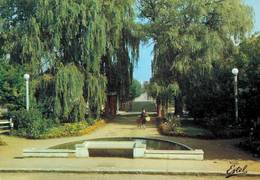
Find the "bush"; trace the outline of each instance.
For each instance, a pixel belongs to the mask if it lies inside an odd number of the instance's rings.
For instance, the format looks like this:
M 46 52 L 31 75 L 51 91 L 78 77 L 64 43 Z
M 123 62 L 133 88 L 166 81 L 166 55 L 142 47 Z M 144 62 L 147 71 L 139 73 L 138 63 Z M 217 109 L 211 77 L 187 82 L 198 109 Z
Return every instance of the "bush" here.
M 220 129 L 213 131 L 212 131 L 214 135 L 218 138 L 236 138 L 247 137 L 248 135 L 249 134 L 247 129 L 235 128 L 236 129 L 232 128 L 223 128 L 225 129 Z
M 224 114 L 220 114 L 215 117 L 206 117 L 202 119 L 202 125 L 203 125 L 208 128 L 214 131 L 215 130 L 221 128 L 219 129 L 226 127 L 230 124 L 232 124 L 232 117 L 231 115 L 227 113 L 222 113 Z
M 211 139 L 215 137 L 214 134 L 210 133 L 212 132 L 208 130 L 199 126 L 198 125 L 191 122 L 180 121 L 180 118 L 177 117 L 172 115 L 173 114 L 168 114 L 166 117 L 166 118 L 157 119 L 157 120 L 159 124 L 158 129 L 161 134 L 165 135 L 174 136 L 191 137 L 200 138 L 204 138 Z
M 180 118 L 176 116 L 172 115 L 174 114 L 168 113 L 166 116 L 166 121 L 170 123 L 173 128 L 176 127 L 180 127 L 181 125 Z
M 211 118 L 208 117 L 198 120 L 196 123 L 201 125 L 207 129 L 208 129 L 213 133 L 215 137 L 220 138 L 235 138 L 244 137 L 248 135 L 248 127 L 245 127 L 249 125 L 247 124 L 236 124 L 232 123 L 234 117 L 228 113 L 222 113 L 215 117 Z
M 9 117 L 10 115 L 13 119 L 14 123 L 14 130 L 15 128 L 14 134 L 30 138 L 39 138 L 42 133 L 46 131 L 48 127 L 49 127 L 53 124 L 51 120 L 44 119 L 41 113 L 38 109 L 31 109 L 28 111 L 24 109 L 16 111 L 14 111 L 10 112 Z
M 181 125 L 180 120 L 181 119 L 177 117 L 172 114 L 167 114 L 166 119 L 161 119 L 160 122 L 161 120 L 159 127 L 159 131 L 163 134 L 169 134 L 177 131 L 177 127 L 180 127 Z
M 22 67 L 20 66 L 13 66 L 9 63 L 6 61 L 2 59 L 0 59 L 0 105 L 3 105 L 10 110 L 12 110 L 16 109 L 16 110 L 22 106 L 24 101 L 24 81 L 23 76 L 24 72 Z

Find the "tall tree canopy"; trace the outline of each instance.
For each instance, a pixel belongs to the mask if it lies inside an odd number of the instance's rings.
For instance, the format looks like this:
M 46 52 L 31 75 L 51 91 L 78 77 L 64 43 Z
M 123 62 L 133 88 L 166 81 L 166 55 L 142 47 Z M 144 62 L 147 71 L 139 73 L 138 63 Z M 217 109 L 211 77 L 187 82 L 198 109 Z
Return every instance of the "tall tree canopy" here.
M 159 85 L 166 87 L 170 84 L 177 82 L 182 93 L 178 93 L 180 98 L 176 97 L 176 105 L 180 104 L 184 95 L 187 99 L 196 94 L 198 98 L 203 91 L 203 89 L 197 92 L 195 87 L 200 84 L 207 83 L 213 75 L 213 69 L 220 63 L 227 63 L 230 59 L 236 50 L 235 44 L 240 42 L 244 38 L 246 34 L 252 27 L 252 19 L 251 8 L 243 4 L 241 0 L 189 0 L 184 1 L 176 0 L 139 0 L 140 10 L 140 16 L 147 20 L 145 27 L 148 36 L 154 40 L 154 55 L 152 65 L 153 76 L 151 80 Z M 177 106 L 175 110 L 180 110 Z
M 239 46 L 239 52 L 235 59 L 236 59 L 236 66 L 240 69 L 239 76 L 239 81 L 240 95 L 239 99 L 240 115 L 243 118 L 249 118 L 255 119 L 260 116 L 260 111 L 259 113 L 260 105 L 260 34 L 258 33 L 247 39 L 242 42 Z
M 1 1 L 0 12 L 0 16 L 3 21 L 3 29 L 1 38 L 4 38 L 5 43 L 0 45 L 0 50 L 5 52 L 2 54 L 10 54 L 10 64 L 22 64 L 28 72 L 37 80 L 44 74 L 48 74 L 55 77 L 46 82 L 57 84 L 49 87 L 53 87 L 54 94 L 51 94 L 54 100 L 59 98 L 62 106 L 70 103 L 65 100 L 71 100 L 70 90 L 66 86 L 70 86 L 71 82 L 79 80 L 79 75 L 70 76 L 70 68 L 75 66 L 72 71 L 78 74 L 82 74 L 84 80 L 82 85 L 81 81 L 74 84 L 79 87 L 73 88 L 74 98 L 82 99 L 83 104 L 88 103 L 93 113 L 98 115 L 105 99 L 106 85 L 108 82 L 108 90 L 112 89 L 111 86 L 116 86 L 122 95 L 128 95 L 133 69 L 133 65 L 137 59 L 139 46 L 138 27 L 134 22 L 133 0 L 126 0 L 122 1 L 112 0 L 23 0 L 17 1 L 9 0 Z M 54 111 L 59 107 L 54 107 L 49 110 Z M 111 76 L 115 78 L 116 85 L 113 85 L 114 82 Z M 59 95 L 69 95 L 65 98 Z M 80 97 L 84 94 L 84 100 Z

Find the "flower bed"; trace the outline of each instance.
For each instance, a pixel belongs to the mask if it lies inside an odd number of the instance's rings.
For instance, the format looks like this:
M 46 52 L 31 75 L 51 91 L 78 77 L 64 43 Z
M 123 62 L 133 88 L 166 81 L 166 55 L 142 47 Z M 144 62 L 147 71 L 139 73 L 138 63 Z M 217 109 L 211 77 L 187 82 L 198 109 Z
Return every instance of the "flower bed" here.
M 189 126 L 184 125 L 180 125 L 183 123 L 179 122 L 175 124 L 174 123 L 165 121 L 165 119 L 157 119 L 158 129 L 158 130 L 162 135 L 173 136 L 189 137 L 193 138 L 197 138 L 210 139 L 215 138 L 214 134 L 210 131 L 201 127 L 197 126 L 187 125 Z M 176 125 L 177 124 L 179 125 Z
M 76 123 L 67 123 L 63 125 L 56 127 L 51 128 L 49 129 L 39 137 L 42 139 L 53 138 L 65 137 L 74 136 L 79 136 L 87 134 L 93 131 L 99 127 L 101 127 L 105 125 L 107 123 L 103 120 L 97 120 L 93 125 L 89 125 L 88 123 L 84 121 Z

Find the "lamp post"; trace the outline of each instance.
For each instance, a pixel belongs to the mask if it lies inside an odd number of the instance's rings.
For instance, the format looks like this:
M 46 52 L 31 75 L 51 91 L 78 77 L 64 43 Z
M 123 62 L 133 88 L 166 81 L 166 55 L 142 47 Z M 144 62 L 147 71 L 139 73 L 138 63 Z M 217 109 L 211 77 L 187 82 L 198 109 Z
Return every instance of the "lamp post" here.
M 237 68 L 233 68 L 232 71 L 233 76 L 234 74 L 234 93 L 235 97 L 234 95 L 235 101 L 235 122 L 238 123 L 238 90 L 237 86 L 238 82 L 237 83 L 237 78 L 239 71 Z
M 30 75 L 28 74 L 24 74 L 24 78 L 26 82 L 26 110 L 29 111 L 29 83 Z

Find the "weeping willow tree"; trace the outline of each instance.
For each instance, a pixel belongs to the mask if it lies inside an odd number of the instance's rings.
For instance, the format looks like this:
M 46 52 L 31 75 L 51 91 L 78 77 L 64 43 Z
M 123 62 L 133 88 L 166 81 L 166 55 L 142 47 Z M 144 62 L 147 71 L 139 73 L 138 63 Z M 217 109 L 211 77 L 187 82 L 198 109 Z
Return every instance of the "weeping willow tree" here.
M 94 113 L 99 119 L 100 112 L 102 107 L 101 106 L 105 104 L 106 96 L 105 92 L 107 79 L 106 80 L 105 76 L 100 75 L 98 76 L 94 76 L 90 74 L 85 83 L 87 89 L 85 90 L 87 95 L 87 102 L 89 102 L 90 113 Z
M 117 40 L 110 39 L 107 41 L 106 52 L 102 57 L 101 66 L 101 70 L 106 76 L 108 81 L 107 88 L 107 93 L 116 92 L 121 104 L 129 100 L 129 93 L 130 85 L 132 84 L 133 68 L 138 59 L 139 53 L 139 44 L 141 37 L 141 27 L 134 22 L 135 16 L 133 9 L 134 0 L 128 0 L 124 1 L 117 1 L 116 3 L 112 3 L 111 7 L 103 11 L 106 17 L 114 16 L 116 13 L 115 20 L 115 24 L 119 25 L 118 31 L 114 31 L 114 28 L 110 28 L 114 24 L 107 24 L 108 28 L 107 35 L 114 37 L 116 33 L 118 38 Z M 107 105 L 111 105 L 111 103 L 107 103 Z M 112 103 L 114 107 L 117 105 Z
M 55 84 L 55 90 L 54 111 L 55 115 L 66 122 L 75 121 L 79 121 L 85 119 L 85 114 L 86 104 L 83 96 L 83 92 L 84 80 L 83 76 L 78 70 L 76 66 L 72 65 L 67 65 L 67 66 L 60 68 L 56 75 Z
M 217 63 L 224 63 L 230 59 L 236 48 L 234 45 L 243 39 L 252 26 L 251 9 L 245 5 L 241 0 L 224 0 L 220 1 L 190 0 L 183 1 L 173 0 L 143 0 L 139 2 L 140 4 L 140 15 L 147 20 L 145 28 L 149 37 L 153 39 L 155 44 L 154 48 L 153 67 L 153 81 L 154 81 L 166 87 L 173 82 L 177 82 L 180 88 L 181 92 L 175 99 L 177 113 L 181 113 L 182 109 L 181 105 L 183 96 L 187 97 L 197 92 L 193 92 L 194 84 L 208 83 L 204 79 L 208 76 L 208 82 L 212 76 L 212 70 Z
M 45 92 L 44 88 L 51 87 L 54 92 L 49 101 L 53 102 L 53 108 L 49 107 L 50 111 L 60 118 L 64 118 L 64 121 L 69 121 L 74 118 L 76 120 L 81 119 L 84 113 L 83 108 L 83 103 L 88 103 L 92 113 L 98 116 L 105 100 L 106 84 L 112 84 L 113 79 L 109 78 L 113 72 L 118 75 L 114 76 L 118 78 L 120 74 L 117 67 L 124 72 L 128 72 L 118 79 L 116 78 L 116 86 L 122 89 L 127 89 L 132 75 L 133 58 L 135 60 L 138 53 L 138 41 L 135 36 L 133 27 L 135 26 L 134 19 L 133 6 L 134 0 L 119 1 L 113 0 L 26 0 L 17 1 L 7 0 L 2 2 L 1 7 L 0 15 L 3 20 L 3 30 L 6 34 L 6 43 L 4 49 L 6 54 L 10 54 L 10 62 L 14 64 L 20 64 L 36 79 L 40 81 L 42 76 L 48 74 L 53 80 L 36 83 L 40 88 L 36 87 L 37 92 L 34 93 L 40 98 L 47 98 L 39 94 Z M 78 98 L 77 104 L 80 108 L 80 113 L 74 110 L 74 105 L 69 103 L 69 100 L 73 101 Z M 104 69 L 113 67 L 116 71 L 112 72 Z M 79 72 L 82 74 L 84 81 L 79 81 L 80 77 Z M 69 88 L 73 83 L 77 83 L 75 88 Z M 37 99 L 37 102 L 42 102 L 49 103 L 47 101 Z M 84 102 L 82 98 L 82 91 L 83 91 Z M 127 82 L 125 85 L 121 82 Z

